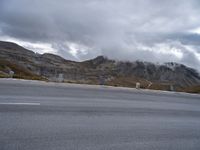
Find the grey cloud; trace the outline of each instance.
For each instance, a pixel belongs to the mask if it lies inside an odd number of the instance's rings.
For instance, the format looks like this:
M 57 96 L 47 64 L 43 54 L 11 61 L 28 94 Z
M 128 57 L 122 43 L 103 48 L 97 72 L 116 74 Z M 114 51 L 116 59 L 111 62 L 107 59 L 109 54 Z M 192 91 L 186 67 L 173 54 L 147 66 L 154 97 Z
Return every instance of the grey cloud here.
M 70 52 L 70 47 L 65 43 L 73 43 L 81 45 L 79 50 L 77 50 L 77 56 L 79 60 L 85 60 L 100 54 L 119 59 L 132 60 L 138 59 L 152 61 L 176 61 L 195 66 L 200 65 L 199 58 L 184 46 L 189 46 L 196 48 L 196 52 L 199 52 L 199 45 L 200 35 L 188 33 L 189 30 L 200 27 L 200 6 L 198 0 L 181 0 L 177 1 L 171 0 L 117 0 L 60 0 L 56 1 L 42 0 L 0 0 L 0 36 L 7 36 L 34 43 L 39 42 L 51 43 L 53 48 L 57 50 L 59 54 L 68 59 L 77 59 Z M 146 47 L 153 48 L 156 44 L 163 43 L 170 43 L 170 41 L 180 42 L 183 55 L 181 60 L 174 55 L 168 54 L 157 54 L 155 48 L 154 51 L 143 51 L 138 48 L 138 45 L 142 45 Z M 180 48 L 180 45 L 173 44 L 173 48 Z M 81 50 L 85 48 L 86 54 Z M 196 59 L 191 60 L 191 55 Z
M 178 34 L 179 33 L 172 35 L 174 36 L 169 36 L 170 39 L 179 40 L 182 44 L 186 45 L 190 45 L 199 46 L 200 42 L 200 34 L 196 34 L 186 33 L 187 34 L 182 33 Z

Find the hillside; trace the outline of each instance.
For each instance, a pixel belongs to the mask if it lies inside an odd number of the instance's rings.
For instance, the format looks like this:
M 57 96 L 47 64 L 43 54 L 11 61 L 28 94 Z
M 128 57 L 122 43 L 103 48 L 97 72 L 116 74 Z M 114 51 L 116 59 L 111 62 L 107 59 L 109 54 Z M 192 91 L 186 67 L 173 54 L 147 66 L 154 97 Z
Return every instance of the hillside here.
M 200 83 L 200 77 L 199 73 L 195 70 L 184 65 L 170 62 L 162 65 L 157 65 L 152 63 L 146 62 L 135 61 L 131 62 L 117 61 L 109 59 L 103 56 L 99 56 L 93 59 L 81 62 L 76 62 L 68 60 L 56 55 L 45 53 L 47 54 L 38 54 L 24 48 L 14 43 L 0 41 L 0 77 L 9 77 L 9 73 L 12 69 L 15 73 L 14 77 L 19 78 L 33 79 L 40 80 L 57 81 L 59 74 L 63 74 L 65 82 L 81 83 L 94 84 L 103 84 L 115 86 L 119 86 L 134 87 L 136 82 L 140 82 L 143 89 L 144 88 L 156 89 L 165 90 L 169 90 L 171 84 L 178 90 L 183 90 L 188 89 L 189 92 L 192 92 L 192 87 L 199 87 Z M 195 92 L 199 91 L 195 88 Z

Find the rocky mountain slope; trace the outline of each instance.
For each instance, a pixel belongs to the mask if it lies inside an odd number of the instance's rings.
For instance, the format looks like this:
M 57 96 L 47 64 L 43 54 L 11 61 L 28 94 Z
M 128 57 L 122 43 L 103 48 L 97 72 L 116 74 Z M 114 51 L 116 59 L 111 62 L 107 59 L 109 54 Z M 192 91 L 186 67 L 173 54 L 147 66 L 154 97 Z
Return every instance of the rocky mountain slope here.
M 157 65 L 152 63 L 146 62 L 134 61 L 136 62 L 127 62 L 111 60 L 103 56 L 98 57 L 87 61 L 79 62 L 70 61 L 56 55 L 45 53 L 47 54 L 38 54 L 24 48 L 14 43 L 0 41 L 0 77 L 8 77 L 11 70 L 15 72 L 14 77 L 18 78 L 37 79 L 42 80 L 57 81 L 59 74 L 63 74 L 64 80 L 66 82 L 82 83 L 95 84 L 104 84 L 116 86 L 122 86 L 135 87 L 135 82 L 140 82 L 143 88 L 147 88 L 169 90 L 172 84 L 177 90 L 188 88 L 200 86 L 200 77 L 199 73 L 195 70 L 191 68 L 185 66 L 181 64 L 173 63 L 166 63 L 162 65 Z

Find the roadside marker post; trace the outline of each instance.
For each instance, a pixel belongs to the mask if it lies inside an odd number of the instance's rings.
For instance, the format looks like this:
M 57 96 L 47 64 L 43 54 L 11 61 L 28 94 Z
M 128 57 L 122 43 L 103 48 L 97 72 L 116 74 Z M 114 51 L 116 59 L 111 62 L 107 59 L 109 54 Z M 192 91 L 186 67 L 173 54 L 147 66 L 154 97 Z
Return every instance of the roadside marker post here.
M 9 73 L 9 74 L 12 79 L 14 75 L 14 71 L 10 70 Z
M 64 82 L 64 74 L 60 73 L 58 76 L 58 82 Z
M 136 89 L 140 89 L 140 83 L 138 81 L 136 84 Z

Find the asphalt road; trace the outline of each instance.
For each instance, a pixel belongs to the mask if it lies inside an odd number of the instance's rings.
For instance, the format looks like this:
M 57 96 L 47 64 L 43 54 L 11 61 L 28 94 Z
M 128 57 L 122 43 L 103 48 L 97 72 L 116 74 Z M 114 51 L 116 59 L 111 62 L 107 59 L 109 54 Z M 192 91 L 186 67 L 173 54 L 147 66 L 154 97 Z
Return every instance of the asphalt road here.
M 187 94 L 149 91 L 121 88 L 116 88 L 96 86 L 79 85 L 61 84 L 12 80 L 0 79 L 0 150 L 200 150 L 200 96 Z

